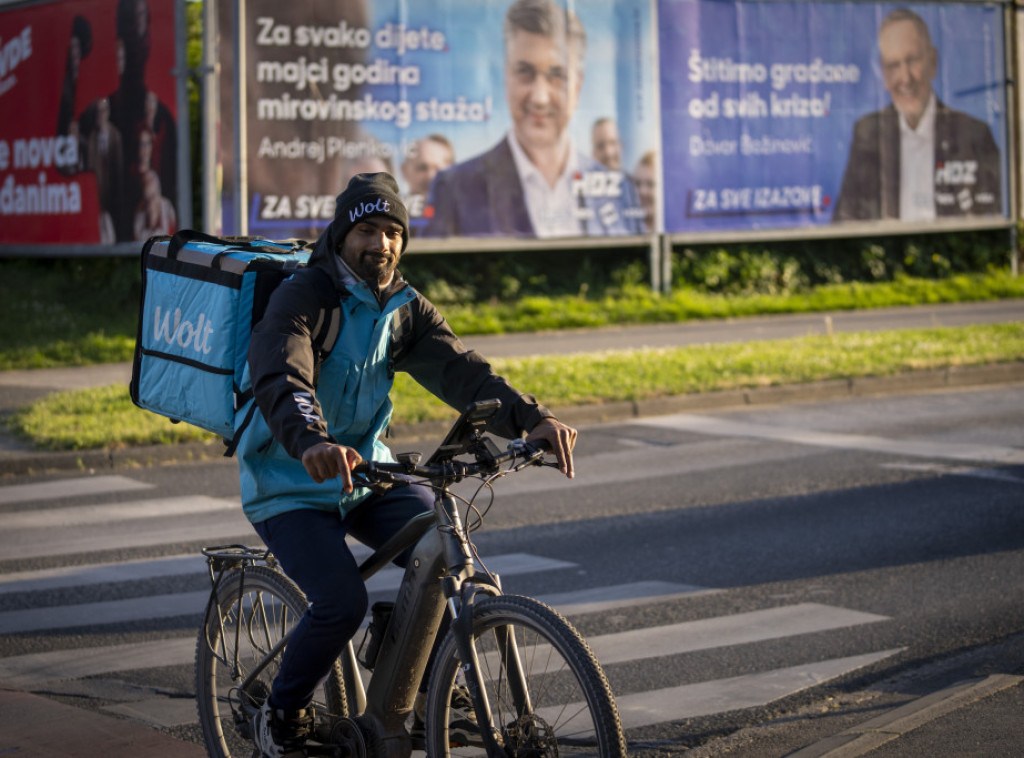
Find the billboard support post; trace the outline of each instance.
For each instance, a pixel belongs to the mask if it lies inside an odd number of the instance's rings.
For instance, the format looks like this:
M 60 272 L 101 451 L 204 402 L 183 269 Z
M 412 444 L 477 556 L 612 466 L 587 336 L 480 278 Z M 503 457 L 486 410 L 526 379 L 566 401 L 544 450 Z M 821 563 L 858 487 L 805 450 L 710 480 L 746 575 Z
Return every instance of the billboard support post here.
M 235 112 L 235 194 L 237 234 L 244 236 L 249 234 L 248 223 L 248 177 L 247 164 L 248 160 L 247 145 L 247 78 L 242 74 L 248 70 L 246 61 L 247 31 L 246 4 L 245 0 L 235 0 L 235 10 L 236 26 L 234 32 L 236 85 Z
M 202 165 L 203 199 L 203 224 L 207 231 L 216 234 L 222 234 L 222 223 L 220 199 L 218 145 L 220 131 L 218 121 L 219 107 L 218 67 L 216 46 L 219 35 L 216 0 L 205 0 L 203 8 L 203 59 L 200 71 L 201 78 L 202 108 L 201 114 L 203 135 Z
M 661 280 L 661 274 L 660 247 L 658 235 L 651 235 L 649 242 L 648 253 L 649 263 L 650 285 L 652 291 L 657 292 L 661 291 L 663 284 Z
M 178 183 L 177 201 L 179 226 L 187 228 L 192 226 L 192 187 L 187 178 L 191 176 L 191 171 L 188 84 L 191 73 L 188 66 L 187 53 L 187 25 L 185 0 L 179 0 L 175 4 L 176 34 L 176 67 L 174 72 L 177 81 L 176 94 L 179 127 L 177 131 L 177 175 L 182 178 Z

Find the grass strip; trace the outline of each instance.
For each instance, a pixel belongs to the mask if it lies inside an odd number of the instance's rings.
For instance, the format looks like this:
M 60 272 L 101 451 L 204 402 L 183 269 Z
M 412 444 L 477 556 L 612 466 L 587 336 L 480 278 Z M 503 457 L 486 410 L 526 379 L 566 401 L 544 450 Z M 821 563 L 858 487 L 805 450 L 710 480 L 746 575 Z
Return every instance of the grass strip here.
M 830 284 L 799 292 L 771 294 L 727 295 L 680 289 L 663 295 L 642 286 L 631 286 L 598 296 L 523 297 L 509 303 L 446 304 L 440 308 L 456 332 L 461 335 L 536 332 L 550 329 L 589 328 L 641 323 L 661 323 L 770 314 L 852 310 L 905 305 L 983 301 L 1024 297 L 1024 277 L 1013 277 L 1008 269 L 994 269 L 985 273 L 956 275 L 937 280 L 900 277 L 891 282 Z M 36 283 L 18 280 L 10 290 L 22 295 L 0 300 L 0 370 L 46 368 L 130 361 L 135 344 L 137 303 L 120 301 L 104 306 L 96 302 L 97 293 L 87 287 L 68 291 L 56 302 L 52 293 L 39 291 Z
M 898 374 L 911 371 L 988 364 L 1024 360 L 1024 321 L 1005 324 L 813 336 L 773 341 L 705 345 L 493 360 L 494 367 L 522 391 L 533 393 L 550 408 L 621 401 L 633 401 L 683 394 Z M 42 399 L 8 419 L 9 428 L 41 450 L 79 450 L 206 440 L 213 442 L 217 437 L 187 424 L 177 424 L 131 405 L 126 386 L 114 386 L 60 393 Z M 392 394 L 396 409 L 395 422 L 407 423 L 454 418 L 455 413 L 403 374 L 398 374 Z

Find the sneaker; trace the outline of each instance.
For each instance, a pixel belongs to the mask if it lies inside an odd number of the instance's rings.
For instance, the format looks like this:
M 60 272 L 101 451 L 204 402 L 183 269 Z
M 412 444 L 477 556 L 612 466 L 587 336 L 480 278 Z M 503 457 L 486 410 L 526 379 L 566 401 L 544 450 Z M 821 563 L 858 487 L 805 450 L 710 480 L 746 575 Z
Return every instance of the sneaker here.
M 267 701 L 263 705 L 253 721 L 253 738 L 261 758 L 297 758 L 306 756 L 305 744 L 312 731 L 313 717 L 312 709 L 308 708 L 295 711 L 285 711 L 281 709 L 272 709 Z
M 450 702 L 449 721 L 449 742 L 454 746 L 468 746 L 479 733 L 474 709 L 468 689 L 462 686 L 456 686 L 452 691 Z M 425 697 L 420 693 L 416 698 L 413 714 L 413 722 L 409 732 L 415 744 L 422 745 L 425 737 Z

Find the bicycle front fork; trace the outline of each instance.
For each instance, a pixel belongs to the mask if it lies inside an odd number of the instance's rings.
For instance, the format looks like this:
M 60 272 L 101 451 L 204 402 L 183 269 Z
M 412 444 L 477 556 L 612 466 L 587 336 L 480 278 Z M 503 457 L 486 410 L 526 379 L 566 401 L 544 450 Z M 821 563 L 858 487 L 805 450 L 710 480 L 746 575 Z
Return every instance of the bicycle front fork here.
M 495 723 L 487 692 L 485 677 L 477 652 L 473 630 L 473 620 L 476 598 L 484 589 L 470 583 L 462 587 L 461 597 L 462 603 L 452 625 L 461 660 L 465 683 L 470 695 L 480 728 L 480 735 L 488 756 L 506 756 L 499 724 Z M 494 630 L 497 652 L 504 684 L 508 689 L 515 711 L 517 720 L 532 710 L 526 679 L 516 642 L 514 627 L 504 626 Z

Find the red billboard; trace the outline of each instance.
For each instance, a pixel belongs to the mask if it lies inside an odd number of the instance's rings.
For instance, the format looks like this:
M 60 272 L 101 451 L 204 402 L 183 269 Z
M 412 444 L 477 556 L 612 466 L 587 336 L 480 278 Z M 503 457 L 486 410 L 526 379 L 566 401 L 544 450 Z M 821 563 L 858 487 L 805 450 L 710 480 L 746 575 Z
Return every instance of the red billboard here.
M 0 12 L 0 146 L 0 245 L 107 245 L 144 239 L 156 233 L 173 232 L 177 227 L 177 124 L 175 64 L 175 0 L 79 0 L 22 5 Z

